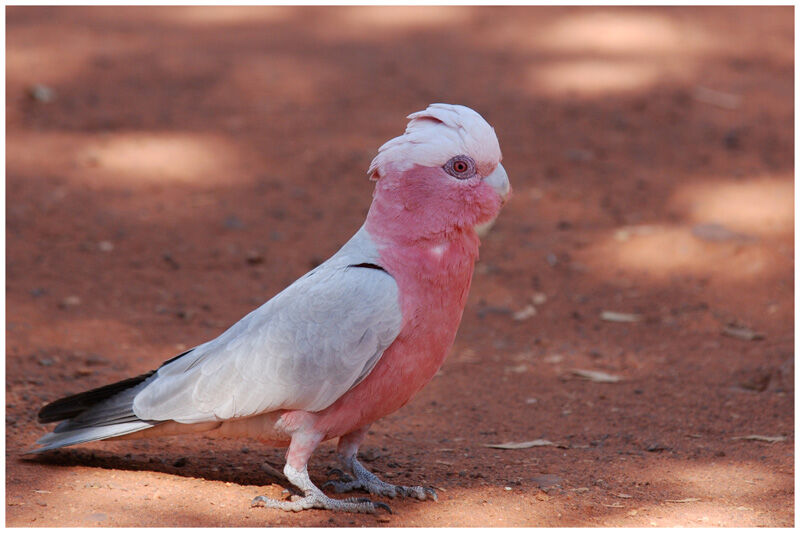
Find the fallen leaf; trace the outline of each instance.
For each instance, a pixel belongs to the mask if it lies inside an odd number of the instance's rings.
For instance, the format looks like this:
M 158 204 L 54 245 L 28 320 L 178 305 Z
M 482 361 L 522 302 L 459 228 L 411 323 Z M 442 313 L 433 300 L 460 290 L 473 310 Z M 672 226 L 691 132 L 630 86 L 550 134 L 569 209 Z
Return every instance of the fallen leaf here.
M 528 371 L 528 367 L 525 363 L 520 365 L 514 366 L 508 366 L 504 368 L 504 372 L 509 373 L 524 373 Z
M 754 434 L 745 436 L 733 437 L 732 440 L 751 440 L 769 442 L 771 443 L 785 441 L 787 437 L 783 436 L 772 436 L 756 435 Z
M 741 102 L 741 97 L 738 95 L 715 90 L 706 87 L 698 86 L 694 89 L 693 98 L 700 102 L 716 106 L 724 109 L 733 110 L 738 108 Z
M 578 369 L 573 369 L 571 373 L 581 378 L 600 383 L 614 383 L 618 382 L 622 379 L 618 376 L 611 375 L 604 372 Z
M 500 449 L 523 449 L 535 447 L 550 446 L 560 447 L 559 445 L 550 441 L 542 439 L 537 439 L 537 440 L 521 442 L 509 442 L 498 444 L 484 444 L 484 447 Z
M 63 309 L 78 306 L 82 303 L 80 297 L 73 295 L 65 297 L 59 304 L 59 307 Z
M 685 498 L 683 499 L 670 499 L 664 500 L 664 502 L 675 503 L 688 503 L 700 501 L 700 499 L 698 498 Z
M 756 240 L 751 236 L 735 232 L 719 224 L 713 223 L 699 224 L 692 227 L 691 234 L 702 240 L 713 242 L 736 241 L 744 243 Z
M 765 338 L 764 334 L 752 330 L 746 327 L 733 325 L 732 323 L 727 325 L 722 328 L 722 334 L 733 337 L 745 340 L 760 340 Z
M 600 318 L 603 320 L 613 322 L 637 322 L 642 320 L 642 316 L 638 314 L 629 313 L 625 313 L 605 310 L 601 312 Z

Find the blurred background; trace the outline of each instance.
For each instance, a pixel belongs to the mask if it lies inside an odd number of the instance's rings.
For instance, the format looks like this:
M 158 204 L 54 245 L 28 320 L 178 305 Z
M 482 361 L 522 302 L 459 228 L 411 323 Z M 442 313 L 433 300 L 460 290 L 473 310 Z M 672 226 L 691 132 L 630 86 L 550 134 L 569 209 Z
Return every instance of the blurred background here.
M 376 525 L 375 518 L 306 513 L 278 517 L 248 510 L 263 458 L 280 464 L 281 451 L 242 452 L 242 444 L 176 441 L 91 445 L 37 464 L 16 457 L 45 431 L 34 420 L 39 406 L 57 397 L 149 370 L 183 349 L 208 340 L 338 249 L 362 223 L 372 196 L 365 170 L 381 143 L 403 132 L 406 115 L 437 101 L 472 106 L 495 127 L 515 194 L 484 244 L 456 346 L 439 375 L 407 407 L 372 428 L 373 470 L 411 472 L 411 480 L 445 488 L 435 506 L 396 502 L 391 525 L 701 525 L 793 525 L 794 123 L 794 12 L 792 7 L 632 8 L 568 7 L 285 7 L 7 7 L 6 15 L 6 225 L 7 525 L 256 525 L 268 518 L 287 525 Z M 486 448 L 486 443 L 531 442 L 536 438 L 560 445 L 513 450 Z M 224 512 L 201 501 L 205 495 L 228 502 Z M 311 476 L 324 479 L 325 454 Z M 109 468 L 124 491 L 109 489 Z

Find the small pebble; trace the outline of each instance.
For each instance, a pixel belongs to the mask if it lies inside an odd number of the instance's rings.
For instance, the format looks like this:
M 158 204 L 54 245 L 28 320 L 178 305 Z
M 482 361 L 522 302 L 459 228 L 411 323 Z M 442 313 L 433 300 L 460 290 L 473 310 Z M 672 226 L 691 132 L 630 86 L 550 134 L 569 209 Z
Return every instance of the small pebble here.
M 55 98 L 55 93 L 53 89 L 45 85 L 41 84 L 35 84 L 28 88 L 28 95 L 32 100 L 43 103 L 48 103 L 52 102 Z

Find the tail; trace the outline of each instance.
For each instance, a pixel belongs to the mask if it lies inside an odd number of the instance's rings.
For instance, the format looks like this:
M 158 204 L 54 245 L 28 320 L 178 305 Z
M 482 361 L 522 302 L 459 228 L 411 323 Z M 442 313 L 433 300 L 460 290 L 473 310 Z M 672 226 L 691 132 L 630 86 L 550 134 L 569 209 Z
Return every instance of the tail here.
M 133 401 L 136 395 L 154 378 L 155 370 L 139 376 L 57 400 L 43 407 L 38 414 L 39 423 L 47 423 L 61 421 L 52 432 L 45 435 L 36 442 L 42 446 L 25 452 L 26 454 L 43 452 L 57 448 L 120 436 L 146 429 L 161 422 L 139 419 L 133 412 Z

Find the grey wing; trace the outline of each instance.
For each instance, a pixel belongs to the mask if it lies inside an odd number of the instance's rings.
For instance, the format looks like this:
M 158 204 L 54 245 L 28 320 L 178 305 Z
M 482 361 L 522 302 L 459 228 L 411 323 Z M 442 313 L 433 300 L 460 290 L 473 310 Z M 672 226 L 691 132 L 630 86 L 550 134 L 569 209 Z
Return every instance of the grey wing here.
M 137 417 L 146 420 L 175 420 L 184 424 L 244 417 L 279 409 L 300 409 L 314 412 L 326 408 L 368 375 L 383 353 L 401 331 L 402 319 L 396 281 L 383 270 L 342 265 L 323 265 L 288 287 L 265 304 L 245 317 L 216 339 L 198 347 L 186 355 L 160 368 L 156 377 L 134 399 L 133 410 Z

